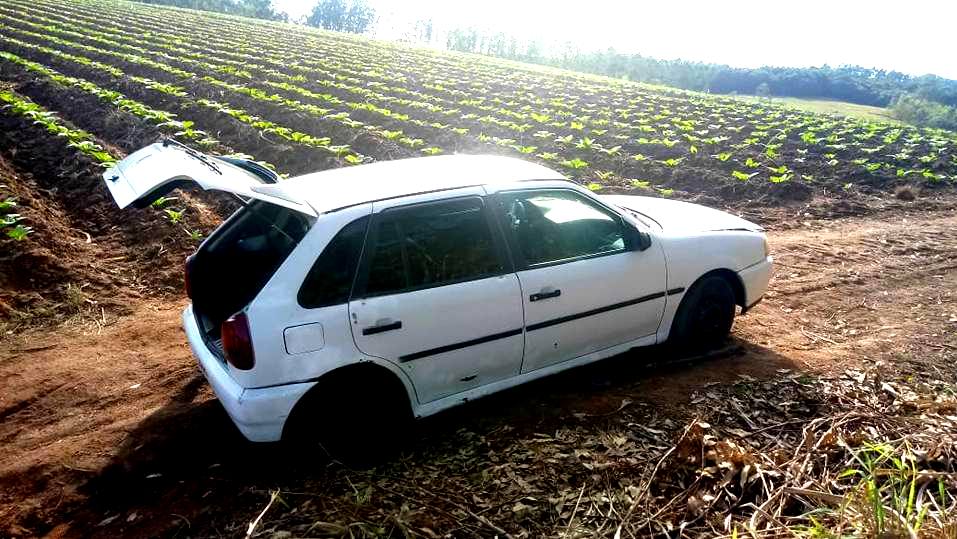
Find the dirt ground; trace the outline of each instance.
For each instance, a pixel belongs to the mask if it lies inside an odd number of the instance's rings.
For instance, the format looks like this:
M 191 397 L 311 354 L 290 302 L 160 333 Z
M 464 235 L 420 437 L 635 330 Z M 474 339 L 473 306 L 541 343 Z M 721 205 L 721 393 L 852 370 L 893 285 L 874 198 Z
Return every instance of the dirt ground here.
M 0 534 L 14 536 L 242 535 L 276 488 L 298 501 L 281 504 L 264 518 L 263 526 L 309 512 L 311 520 L 332 522 L 343 514 L 336 503 L 344 497 L 361 506 L 364 494 L 337 464 L 278 445 L 259 446 L 243 442 L 196 369 L 178 323 L 185 301 L 131 299 L 124 309 L 132 314 L 114 317 L 93 309 L 85 309 L 57 328 L 5 336 L 0 357 Z M 422 423 L 419 438 L 393 466 L 431 468 L 455 461 L 463 439 L 480 435 L 492 452 L 507 453 L 509 446 L 541 436 L 583 416 L 614 414 L 627 407 L 665 426 L 688 415 L 692 403 L 711 385 L 799 372 L 822 376 L 869 364 L 899 373 L 931 373 L 943 380 L 954 380 L 957 338 L 957 209 L 921 209 L 920 202 L 870 217 L 796 220 L 770 233 L 777 269 L 765 300 L 735 324 L 732 347 L 718 359 L 660 365 L 657 350 L 640 350 L 481 401 Z M 459 492 L 433 492 L 454 500 Z M 485 472 L 460 469 L 464 475 Z

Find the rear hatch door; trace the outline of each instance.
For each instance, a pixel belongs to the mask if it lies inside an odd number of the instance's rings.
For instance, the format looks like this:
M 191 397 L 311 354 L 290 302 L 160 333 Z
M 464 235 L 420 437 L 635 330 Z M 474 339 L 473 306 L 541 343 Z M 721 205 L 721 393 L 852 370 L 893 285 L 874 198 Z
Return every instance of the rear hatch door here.
M 257 199 L 291 209 L 315 217 L 317 213 L 308 203 L 285 192 L 280 185 L 270 183 L 264 178 L 248 170 L 222 159 L 207 155 L 172 141 L 154 143 L 131 154 L 103 173 L 104 181 L 117 204 L 121 209 L 129 206 L 144 207 L 176 188 L 194 183 L 206 190 L 216 190 L 232 193 L 246 199 Z

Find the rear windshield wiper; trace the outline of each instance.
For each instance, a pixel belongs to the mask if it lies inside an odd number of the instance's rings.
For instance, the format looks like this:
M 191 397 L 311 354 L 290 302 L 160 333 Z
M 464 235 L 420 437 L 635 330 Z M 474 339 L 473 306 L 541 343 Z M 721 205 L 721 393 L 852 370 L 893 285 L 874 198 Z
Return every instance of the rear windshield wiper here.
M 187 146 L 171 138 L 164 138 L 162 146 L 167 147 L 171 145 L 181 150 L 191 157 L 201 162 L 219 175 L 222 175 L 222 172 L 214 160 L 210 157 Z

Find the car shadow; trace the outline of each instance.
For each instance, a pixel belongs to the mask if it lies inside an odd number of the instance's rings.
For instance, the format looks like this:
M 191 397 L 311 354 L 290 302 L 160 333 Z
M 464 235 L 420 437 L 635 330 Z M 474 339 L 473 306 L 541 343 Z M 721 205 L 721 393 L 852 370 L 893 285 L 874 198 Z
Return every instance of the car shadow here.
M 246 441 L 205 386 L 205 381 L 198 372 L 179 387 L 168 403 L 134 427 L 109 463 L 79 489 L 88 502 L 70 518 L 83 533 L 103 536 L 116 534 L 153 535 L 187 530 L 191 521 L 222 518 L 221 509 L 241 510 L 237 496 L 258 491 L 257 502 L 272 489 L 290 490 L 315 488 L 316 481 L 332 491 L 342 491 L 342 464 L 329 458 L 320 447 L 284 444 L 257 444 Z M 733 338 L 725 349 L 702 356 L 681 358 L 660 347 L 637 349 L 590 365 L 576 368 L 478 400 L 418 422 L 409 441 L 402 446 L 403 466 L 442 461 L 460 449 L 454 441 L 463 430 L 479 433 L 508 432 L 504 443 L 540 432 L 553 432 L 582 414 L 597 416 L 612 414 L 633 402 L 640 402 L 677 417 L 687 413 L 695 393 L 712 383 L 731 383 L 745 378 L 758 380 L 774 378 L 781 369 L 800 370 L 795 362 L 769 349 Z M 395 440 L 382 440 L 384 455 L 396 449 Z M 114 515 L 110 525 L 94 527 Z M 357 393 L 357 398 L 371 398 Z

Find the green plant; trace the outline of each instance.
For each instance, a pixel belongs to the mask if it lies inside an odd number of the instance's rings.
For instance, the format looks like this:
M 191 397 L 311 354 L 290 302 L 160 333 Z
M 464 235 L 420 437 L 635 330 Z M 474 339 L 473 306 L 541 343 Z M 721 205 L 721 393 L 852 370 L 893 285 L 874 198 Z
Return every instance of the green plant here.
M 579 139 L 575 146 L 576 148 L 586 150 L 590 150 L 594 145 L 594 140 L 588 137 L 584 137 Z
M 733 178 L 742 181 L 747 181 L 749 180 L 758 174 L 757 172 L 749 174 L 735 170 L 731 173 Z
M 165 216 L 169 219 L 171 223 L 176 224 L 181 221 L 186 210 L 184 209 L 179 211 L 167 208 L 168 209 L 163 209 Z
M 661 161 L 665 166 L 673 168 L 678 166 L 686 158 L 682 157 L 680 158 L 671 158 Z
M 562 161 L 562 165 L 566 167 L 574 170 L 578 170 L 583 169 L 588 167 L 588 163 L 578 158 L 574 158 L 576 159 Z
M 201 231 L 197 230 L 190 230 L 184 227 L 184 231 L 186 232 L 189 237 L 191 241 L 197 242 L 202 240 L 204 236 Z
M 33 233 L 33 228 L 18 223 L 11 228 L 10 228 L 5 232 L 8 237 L 14 240 L 19 241 L 24 240 L 29 234 Z
M 937 521 L 948 520 L 946 509 L 951 501 L 943 479 L 935 479 L 937 489 L 920 489 L 922 499 L 925 495 L 936 496 L 937 500 L 918 500 L 918 488 L 923 481 L 917 463 L 917 458 L 905 442 L 895 446 L 888 443 L 866 443 L 860 448 L 851 450 L 853 466 L 841 473 L 839 479 L 855 478 L 858 482 L 845 498 L 845 508 L 851 508 L 859 516 L 850 520 L 852 525 L 860 532 L 871 537 L 916 535 L 921 531 L 930 510 L 934 509 L 941 514 L 934 516 Z
M 161 196 L 151 203 L 151 206 L 155 208 L 162 208 L 166 204 L 177 199 L 177 197 L 171 197 Z

